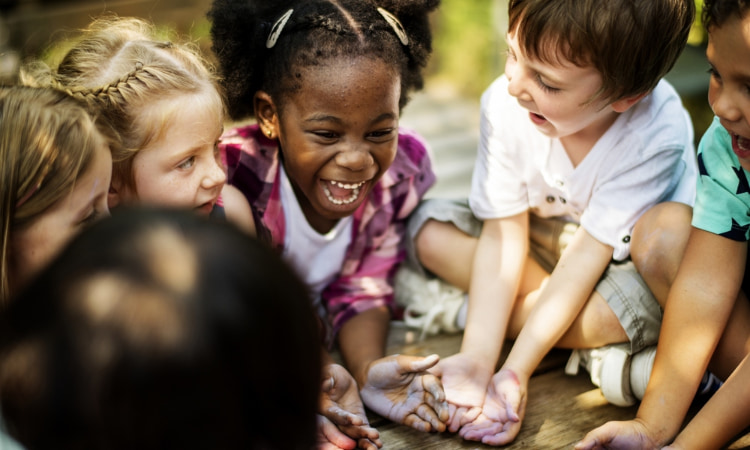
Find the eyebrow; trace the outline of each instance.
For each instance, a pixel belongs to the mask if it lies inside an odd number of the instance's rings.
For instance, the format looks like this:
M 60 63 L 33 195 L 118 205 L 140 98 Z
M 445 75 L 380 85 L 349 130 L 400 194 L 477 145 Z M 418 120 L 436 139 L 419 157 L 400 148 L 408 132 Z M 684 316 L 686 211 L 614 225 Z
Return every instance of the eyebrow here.
M 332 122 L 339 124 L 343 124 L 344 121 L 340 118 L 332 115 L 324 114 L 316 114 L 304 120 L 305 123 Z M 385 120 L 392 119 L 392 120 L 397 118 L 397 115 L 392 113 L 383 113 L 375 118 L 369 123 L 373 124 Z

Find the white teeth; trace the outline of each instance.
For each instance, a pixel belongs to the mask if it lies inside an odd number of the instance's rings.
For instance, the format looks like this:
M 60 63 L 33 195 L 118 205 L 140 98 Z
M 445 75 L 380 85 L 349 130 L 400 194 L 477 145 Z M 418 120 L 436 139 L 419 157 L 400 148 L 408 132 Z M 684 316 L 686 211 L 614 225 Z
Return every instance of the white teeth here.
M 336 205 L 344 205 L 349 204 L 355 201 L 358 197 L 360 192 L 359 188 L 363 183 L 363 182 L 356 185 L 353 189 L 352 194 L 349 198 L 345 199 L 337 199 L 333 197 L 327 186 L 324 185 L 323 188 L 325 194 L 328 200 L 332 203 Z M 351 187 L 346 189 L 352 189 Z
M 331 179 L 330 183 L 340 188 L 349 189 L 353 189 L 361 187 L 364 183 L 364 181 L 358 183 L 352 184 L 348 184 L 339 182 L 332 180 Z
M 737 136 L 737 144 L 739 148 L 745 151 L 746 151 L 750 150 L 750 140 L 738 135 Z

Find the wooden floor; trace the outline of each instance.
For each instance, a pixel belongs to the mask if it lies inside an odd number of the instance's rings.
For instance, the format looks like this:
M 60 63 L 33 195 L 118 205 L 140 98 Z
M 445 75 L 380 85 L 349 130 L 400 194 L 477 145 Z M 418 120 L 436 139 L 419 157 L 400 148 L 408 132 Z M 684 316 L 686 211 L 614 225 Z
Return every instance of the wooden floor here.
M 502 448 L 515 449 L 569 449 L 589 431 L 609 420 L 629 420 L 635 416 L 637 406 L 623 408 L 608 404 L 598 389 L 590 381 L 587 374 L 582 371 L 576 376 L 565 375 L 563 370 L 569 351 L 555 350 L 546 358 L 530 381 L 527 411 L 520 434 L 513 443 Z M 385 449 L 411 450 L 426 449 L 438 449 L 445 450 L 460 449 L 493 448 L 476 442 L 462 440 L 458 435 L 449 433 L 423 433 L 402 425 L 395 424 L 373 413 L 369 413 L 371 424 L 379 430 Z M 395 353 L 424 356 L 435 353 L 445 357 L 459 351 L 461 334 L 433 336 L 420 343 L 414 339 L 415 334 L 396 322 L 389 336 L 388 354 Z M 733 442 L 729 449 L 750 449 L 750 433 Z

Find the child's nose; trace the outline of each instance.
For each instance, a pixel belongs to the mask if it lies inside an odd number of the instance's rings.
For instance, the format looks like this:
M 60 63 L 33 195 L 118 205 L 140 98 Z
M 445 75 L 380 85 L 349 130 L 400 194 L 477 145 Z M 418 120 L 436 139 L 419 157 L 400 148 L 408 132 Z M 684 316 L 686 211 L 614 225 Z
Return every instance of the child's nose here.
M 222 184 L 226 183 L 226 174 L 224 169 L 222 165 L 218 161 L 214 161 L 214 162 L 208 170 L 204 176 L 202 180 L 202 187 L 206 189 L 210 189 Z
M 515 67 L 510 70 L 506 69 L 506 73 L 508 80 L 508 91 L 511 96 L 523 100 L 530 100 L 530 97 L 526 88 L 526 78 L 522 70 L 516 64 Z
M 727 121 L 734 122 L 739 120 L 743 117 L 741 111 L 737 106 L 733 97 L 726 89 L 723 89 L 716 97 L 711 106 L 715 115 Z
M 352 145 L 336 154 L 335 161 L 339 166 L 344 167 L 352 171 L 362 171 L 374 164 L 374 159 L 366 144 L 362 144 L 358 145 Z

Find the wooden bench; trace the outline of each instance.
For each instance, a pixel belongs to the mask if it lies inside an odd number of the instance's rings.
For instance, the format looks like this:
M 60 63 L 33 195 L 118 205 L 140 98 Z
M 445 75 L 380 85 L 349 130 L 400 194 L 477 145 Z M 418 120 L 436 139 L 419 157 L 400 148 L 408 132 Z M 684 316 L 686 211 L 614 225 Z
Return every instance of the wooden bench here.
M 510 449 L 557 449 L 570 448 L 589 431 L 610 420 L 628 420 L 633 418 L 637 411 L 637 405 L 630 407 L 618 407 L 607 403 L 598 388 L 592 384 L 585 370 L 574 376 L 564 374 L 564 367 L 570 351 L 553 350 L 544 360 L 530 381 L 527 411 L 520 433 L 513 443 L 504 447 Z M 411 450 L 428 449 L 452 450 L 459 449 L 493 448 L 477 442 L 465 441 L 456 434 L 448 433 L 423 433 L 406 426 L 393 423 L 369 411 L 370 424 L 379 430 L 385 449 Z M 394 325 L 389 335 L 388 354 L 395 353 L 424 356 L 436 353 L 444 358 L 457 352 L 461 342 L 461 334 L 431 336 L 422 341 L 415 340 L 415 332 L 406 329 L 401 325 Z M 730 445 L 728 449 L 750 449 L 750 434 L 745 434 Z M 505 357 L 511 345 L 507 342 L 501 361 Z M 695 405 L 691 414 L 699 409 Z

